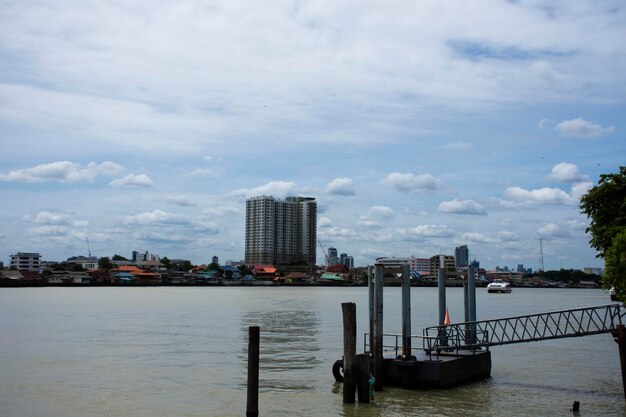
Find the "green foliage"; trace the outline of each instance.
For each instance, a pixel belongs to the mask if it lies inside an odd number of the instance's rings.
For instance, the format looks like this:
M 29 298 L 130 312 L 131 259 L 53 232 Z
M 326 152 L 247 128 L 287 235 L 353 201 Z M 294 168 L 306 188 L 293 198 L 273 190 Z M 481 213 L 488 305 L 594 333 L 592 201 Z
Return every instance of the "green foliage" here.
M 212 262 L 207 266 L 207 270 L 209 270 L 209 271 L 221 269 L 219 265 L 219 264 Z
M 115 260 L 128 261 L 128 259 L 120 255 L 116 254 L 114 254 L 114 257 L 113 255 L 112 260 Z
M 194 268 L 194 266 L 190 261 L 186 260 L 185 261 L 173 263 L 170 264 L 171 268 L 172 269 L 178 271 L 189 271 Z
M 605 270 L 602 278 L 604 286 L 607 288 L 614 288 L 617 294 L 618 299 L 622 301 L 626 301 L 626 227 L 614 237 L 612 245 L 605 251 Z
M 240 272 L 242 276 L 251 275 L 252 275 L 252 271 L 251 268 L 246 265 L 241 265 L 237 266 L 237 268 Z
M 81 264 L 80 264 L 77 263 L 72 266 L 72 271 L 75 272 L 84 272 L 85 270 Z
M 160 259 L 160 263 L 164 265 L 168 270 L 171 269 L 171 262 L 168 257 L 164 257 Z
M 98 261 L 98 265 L 99 269 L 109 270 L 114 268 L 114 264 L 111 262 L 110 258 L 106 257 L 101 257 Z
M 600 284 L 602 278 L 598 275 L 592 274 L 585 274 L 583 271 L 570 269 L 565 269 L 561 268 L 560 270 L 542 271 L 538 272 L 538 276 L 542 278 L 551 280 L 557 282 L 562 282 L 567 283 L 571 282 L 578 283 L 582 280 L 583 281 L 593 281 Z
M 598 184 L 586 193 L 581 199 L 580 207 L 582 213 L 586 214 L 591 220 L 586 232 L 591 234 L 590 245 L 599 251 L 598 257 L 605 258 L 605 252 L 612 246 L 614 237 L 626 227 L 626 167 L 624 166 L 619 168 L 619 173 L 601 175 Z

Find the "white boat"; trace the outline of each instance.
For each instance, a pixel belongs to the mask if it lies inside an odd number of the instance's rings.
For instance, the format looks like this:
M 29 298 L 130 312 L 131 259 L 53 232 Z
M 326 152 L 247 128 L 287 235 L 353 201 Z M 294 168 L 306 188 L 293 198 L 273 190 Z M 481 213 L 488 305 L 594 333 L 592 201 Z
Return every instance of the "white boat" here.
M 510 284 L 506 282 L 501 279 L 493 279 L 495 280 L 491 283 L 487 285 L 487 289 L 488 293 L 508 293 L 512 292 Z

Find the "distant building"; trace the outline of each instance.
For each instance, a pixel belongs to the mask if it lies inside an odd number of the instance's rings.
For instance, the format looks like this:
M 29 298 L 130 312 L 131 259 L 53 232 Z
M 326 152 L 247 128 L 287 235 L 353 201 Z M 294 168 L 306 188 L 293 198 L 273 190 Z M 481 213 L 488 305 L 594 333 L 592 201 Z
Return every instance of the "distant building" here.
M 246 264 L 251 265 L 257 264 L 290 265 L 300 264 L 315 265 L 316 257 L 317 233 L 317 204 L 314 198 L 308 197 L 288 197 L 284 200 L 279 200 L 269 196 L 261 196 L 248 199 L 246 203 L 245 260 Z
M 89 257 L 81 256 L 75 256 L 67 259 L 66 263 L 73 265 L 80 265 L 83 269 L 90 270 L 98 268 L 98 257 L 93 256 Z
M 327 266 L 331 266 L 336 265 L 339 263 L 337 253 L 337 249 L 333 247 L 329 247 L 328 250 Z
M 411 271 L 416 271 L 421 274 L 428 275 L 430 271 L 430 258 L 418 258 L 411 256 L 407 258 L 408 265 L 409 263 Z
M 240 261 L 226 260 L 225 262 L 225 266 L 231 266 L 236 267 L 244 264 L 244 261 Z
M 217 264 L 219 264 L 219 260 L 218 256 L 213 256 L 212 259 L 212 263 Z
M 467 245 L 463 245 L 455 248 L 455 253 L 454 257 L 455 261 L 455 267 L 457 268 L 464 267 L 469 265 L 469 251 Z
M 456 278 L 458 275 L 457 270 L 455 264 L 455 259 L 453 256 L 441 254 L 430 257 L 430 276 L 438 276 L 438 272 L 441 264 L 441 257 L 445 258 L 444 259 L 444 263 L 443 265 L 445 273 L 446 278 Z
M 339 263 L 342 265 L 344 265 L 349 268 L 354 268 L 354 262 L 353 257 L 348 255 L 344 253 L 345 254 L 341 254 Z
M 602 268 L 594 267 L 586 267 L 582 270 L 585 274 L 589 274 L 602 275 L 603 271 L 603 269 Z
M 18 252 L 18 253 L 10 255 L 10 268 L 19 270 L 32 271 L 39 271 L 41 266 L 41 255 L 38 253 L 32 253 Z
M 160 261 L 160 257 L 158 255 L 149 253 L 148 251 L 143 252 L 145 253 L 140 253 L 137 251 L 132 251 L 132 255 L 131 260 L 133 263 L 141 261 Z

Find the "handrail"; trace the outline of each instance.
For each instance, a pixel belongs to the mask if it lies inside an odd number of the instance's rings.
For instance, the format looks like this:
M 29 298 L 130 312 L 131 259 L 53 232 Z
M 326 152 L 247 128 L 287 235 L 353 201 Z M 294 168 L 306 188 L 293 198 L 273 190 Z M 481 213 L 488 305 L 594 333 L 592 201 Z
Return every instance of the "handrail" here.
M 445 326 L 435 326 L 424 329 L 423 347 L 427 351 L 431 350 L 462 349 L 473 350 L 492 346 L 569 337 L 577 337 L 596 334 L 607 333 L 614 329 L 617 323 L 621 325 L 620 304 L 611 304 L 601 306 L 578 308 L 574 309 L 480 321 L 458 323 Z

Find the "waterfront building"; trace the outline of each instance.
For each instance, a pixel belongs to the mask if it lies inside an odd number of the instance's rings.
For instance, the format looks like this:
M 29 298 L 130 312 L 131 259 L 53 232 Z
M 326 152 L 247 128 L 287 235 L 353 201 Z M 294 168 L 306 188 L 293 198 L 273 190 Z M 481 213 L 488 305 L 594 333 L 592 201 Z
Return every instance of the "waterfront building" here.
M 440 254 L 430 257 L 430 275 L 435 277 L 438 276 L 438 272 L 440 265 L 440 257 L 443 256 L 444 258 L 444 266 L 445 274 L 446 278 L 454 278 L 458 277 L 457 269 L 455 265 L 455 260 L 454 256 Z
M 430 272 L 430 258 L 417 258 L 413 256 L 407 257 L 407 261 L 412 271 L 416 271 L 423 275 L 428 275 Z
M 455 261 L 455 266 L 456 268 L 465 267 L 469 265 L 469 251 L 467 245 L 462 245 L 455 248 L 455 253 L 454 257 Z
M 83 269 L 87 270 L 98 269 L 98 257 L 92 256 L 88 257 L 82 256 L 75 256 L 67 259 L 66 263 L 72 265 L 80 265 Z
M 252 197 L 246 201 L 245 263 L 249 265 L 259 264 L 286 265 L 302 264 L 315 265 L 316 256 L 317 204 L 314 198 L 308 197 L 288 197 L 284 200 L 279 200 L 269 196 Z
M 18 253 L 10 255 L 10 268 L 19 270 L 32 271 L 39 271 L 41 266 L 41 255 L 38 253 L 34 253 L 18 252 Z

